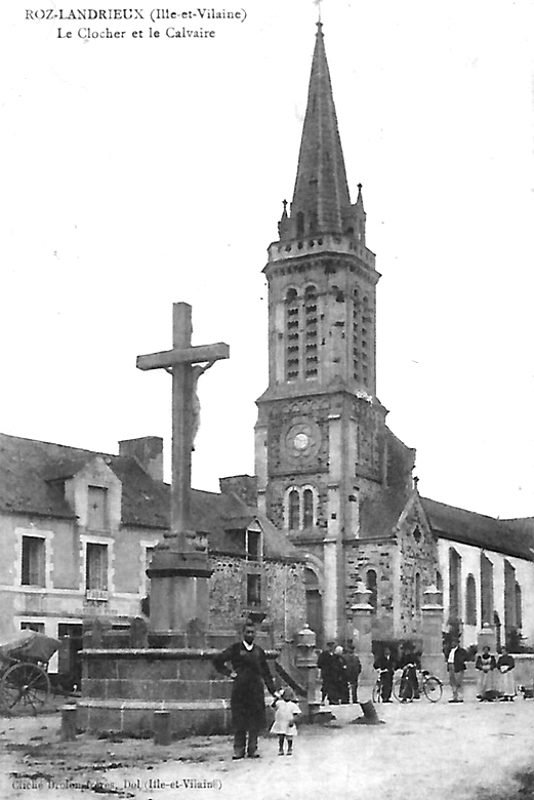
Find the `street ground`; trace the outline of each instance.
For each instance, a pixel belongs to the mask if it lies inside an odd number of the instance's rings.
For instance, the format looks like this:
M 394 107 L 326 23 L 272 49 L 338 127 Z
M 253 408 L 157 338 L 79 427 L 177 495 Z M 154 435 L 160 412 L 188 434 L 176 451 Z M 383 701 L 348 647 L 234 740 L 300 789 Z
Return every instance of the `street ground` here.
M 385 724 L 370 726 L 353 723 L 362 714 L 359 705 L 333 708 L 337 720 L 328 726 L 301 726 L 292 757 L 277 757 L 277 739 L 266 736 L 261 742 L 261 759 L 232 761 L 231 736 L 196 737 L 176 741 L 168 747 L 157 746 L 150 740 L 113 736 L 105 738 L 80 734 L 73 743 L 60 741 L 61 716 L 59 712 L 28 718 L 0 718 L 0 797 L 32 799 L 42 796 L 50 800 L 77 800 L 93 796 L 150 800 L 167 800 L 199 791 L 222 798 L 255 800 L 310 799 L 325 797 L 382 800 L 452 800 L 505 800 L 534 798 L 534 700 L 517 699 L 512 703 L 477 703 L 474 687 L 468 687 L 464 704 L 448 704 L 448 691 L 437 705 L 423 700 L 409 704 L 376 705 L 377 712 Z M 369 690 L 362 687 L 360 700 L 368 699 Z

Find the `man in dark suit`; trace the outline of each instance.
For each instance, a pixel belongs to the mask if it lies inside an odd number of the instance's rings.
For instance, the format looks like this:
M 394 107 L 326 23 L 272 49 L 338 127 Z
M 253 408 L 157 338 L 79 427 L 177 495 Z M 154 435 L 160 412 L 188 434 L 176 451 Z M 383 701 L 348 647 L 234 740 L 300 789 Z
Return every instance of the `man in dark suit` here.
M 232 721 L 234 730 L 234 759 L 240 759 L 247 755 L 251 758 L 259 757 L 257 750 L 259 732 L 265 725 L 266 719 L 264 697 L 264 682 L 270 692 L 274 696 L 275 688 L 264 650 L 254 643 L 255 628 L 253 623 L 247 622 L 244 627 L 242 641 L 234 643 L 213 659 L 213 663 L 218 672 L 234 680 L 231 698 Z M 230 662 L 232 669 L 227 666 Z
M 466 650 L 460 646 L 459 639 L 452 640 L 452 646 L 447 657 L 447 666 L 449 675 L 449 679 L 453 695 L 449 702 L 454 703 L 458 703 L 463 702 L 463 687 L 464 673 L 466 669 L 466 662 L 468 659 L 468 654 Z
M 322 701 L 324 704 L 326 697 L 332 703 L 338 703 L 338 698 L 336 688 L 336 659 L 334 653 L 335 641 L 328 641 L 326 645 L 326 649 L 321 652 L 318 658 L 317 665 L 321 672 L 322 684 L 321 692 L 322 696 Z
M 374 664 L 374 668 L 379 671 L 381 697 L 383 702 L 391 702 L 391 697 L 394 673 L 396 668 L 396 663 L 390 651 L 389 647 L 385 646 L 381 655 L 376 658 Z
M 347 655 L 345 656 L 346 666 L 346 677 L 351 693 L 351 703 L 358 703 L 358 687 L 359 677 L 362 668 L 359 657 L 356 655 L 354 645 L 349 645 Z

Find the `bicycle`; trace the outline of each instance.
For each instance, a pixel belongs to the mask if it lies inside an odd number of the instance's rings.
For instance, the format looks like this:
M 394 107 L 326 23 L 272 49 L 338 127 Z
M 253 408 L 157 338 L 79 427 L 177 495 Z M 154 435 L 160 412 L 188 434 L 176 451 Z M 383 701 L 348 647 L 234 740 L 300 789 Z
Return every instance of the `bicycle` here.
M 419 697 L 423 696 L 430 702 L 434 703 L 439 701 L 443 694 L 443 684 L 441 680 L 435 676 L 431 675 L 428 670 L 423 670 L 417 672 L 417 683 L 419 691 Z M 393 694 L 396 700 L 401 701 L 407 701 L 411 702 L 415 699 L 413 695 L 409 698 L 403 698 L 403 675 L 393 681 Z
M 382 677 L 380 673 L 379 673 L 372 691 L 372 699 L 373 703 L 392 702 L 390 701 L 384 701 L 382 697 Z

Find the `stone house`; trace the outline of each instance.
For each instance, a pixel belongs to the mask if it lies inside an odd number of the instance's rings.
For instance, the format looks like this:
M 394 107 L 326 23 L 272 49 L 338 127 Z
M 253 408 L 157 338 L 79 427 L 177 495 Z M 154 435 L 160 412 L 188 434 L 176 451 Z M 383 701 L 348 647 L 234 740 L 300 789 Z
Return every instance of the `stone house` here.
M 19 630 L 30 627 L 51 636 L 81 640 L 82 624 L 90 618 L 103 617 L 116 629 L 126 628 L 131 618 L 147 610 L 149 583 L 146 572 L 153 550 L 169 525 L 169 486 L 163 482 L 163 440 L 153 437 L 120 442 L 118 456 L 1 434 L 0 439 L 0 538 L 3 556 L 0 565 L 0 641 L 8 640 Z M 285 642 L 302 626 L 305 616 L 303 562 L 291 543 L 265 517 L 248 504 L 254 492 L 254 478 L 245 476 L 221 479 L 221 494 L 192 490 L 192 519 L 196 529 L 208 540 L 209 563 L 213 572 L 210 585 L 210 624 L 217 629 L 234 630 L 246 613 L 261 619 L 274 644 Z M 50 668 L 57 669 L 57 658 Z
M 445 620 L 463 625 L 465 643 L 475 642 L 482 624 L 502 626 L 502 640 L 519 629 L 534 646 L 534 520 L 497 520 L 420 497 L 413 474 L 416 452 L 402 443 L 386 425 L 387 410 L 376 395 L 376 288 L 380 275 L 366 238 L 366 214 L 361 183 L 355 203 L 351 202 L 321 23 L 318 24 L 292 202 L 284 202 L 276 241 L 270 244 L 264 273 L 268 284 L 269 377 L 267 389 L 258 400 L 255 449 L 259 509 L 281 530 L 306 558 L 307 619 L 320 638 L 353 639 L 352 609 L 364 586 L 371 603 L 373 639 L 418 637 L 425 591 L 436 585 L 442 596 Z

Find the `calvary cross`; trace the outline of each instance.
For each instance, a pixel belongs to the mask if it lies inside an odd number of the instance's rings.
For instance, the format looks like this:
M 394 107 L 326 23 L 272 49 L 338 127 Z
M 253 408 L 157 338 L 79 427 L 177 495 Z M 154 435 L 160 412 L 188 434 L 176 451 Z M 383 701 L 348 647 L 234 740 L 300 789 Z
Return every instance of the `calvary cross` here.
M 172 472 L 171 495 L 171 536 L 177 536 L 181 549 L 185 549 L 185 533 L 191 529 L 190 510 L 191 466 L 191 452 L 193 448 L 195 413 L 194 405 L 197 379 L 217 360 L 229 358 L 229 345 L 222 343 L 199 346 L 191 346 L 192 328 L 192 306 L 186 303 L 173 303 L 173 350 L 137 356 L 136 365 L 140 370 L 165 369 L 172 374 Z M 197 366 L 201 363 L 207 363 L 204 367 Z

